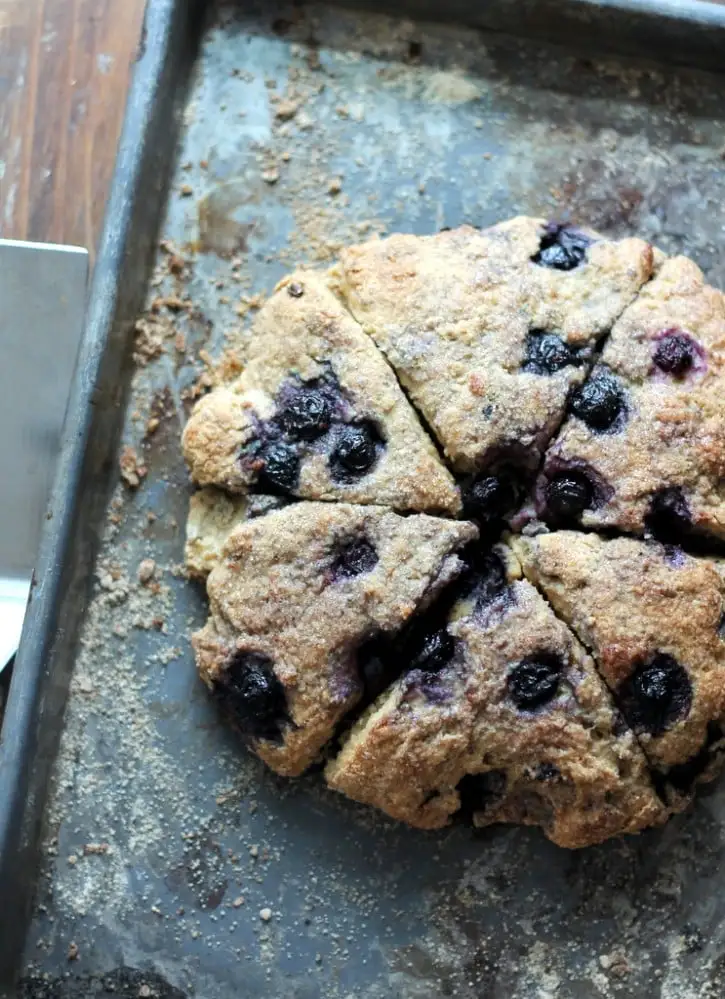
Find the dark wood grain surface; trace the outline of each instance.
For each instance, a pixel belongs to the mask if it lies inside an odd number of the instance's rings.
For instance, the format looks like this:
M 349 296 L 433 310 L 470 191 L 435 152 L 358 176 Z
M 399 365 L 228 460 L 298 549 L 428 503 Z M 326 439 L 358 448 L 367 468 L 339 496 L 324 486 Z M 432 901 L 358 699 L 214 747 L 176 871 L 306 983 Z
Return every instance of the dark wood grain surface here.
M 1 237 L 78 244 L 93 250 L 99 235 L 123 117 L 128 84 L 139 39 L 145 0 L 0 0 L 0 233 Z

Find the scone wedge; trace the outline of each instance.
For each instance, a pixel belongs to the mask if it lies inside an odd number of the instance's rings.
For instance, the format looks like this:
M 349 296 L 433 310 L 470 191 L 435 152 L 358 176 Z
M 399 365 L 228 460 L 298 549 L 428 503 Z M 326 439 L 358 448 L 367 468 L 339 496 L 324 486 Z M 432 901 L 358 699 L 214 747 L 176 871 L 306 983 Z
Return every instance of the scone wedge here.
M 591 659 L 570 630 L 556 617 L 535 589 L 520 577 L 520 566 L 509 549 L 499 545 L 480 567 L 478 575 L 436 631 L 425 635 L 409 660 L 407 671 L 352 728 L 338 757 L 328 764 L 326 775 L 329 786 L 421 829 L 444 827 L 459 810 L 469 811 L 478 825 L 509 821 L 541 826 L 548 837 L 563 847 L 582 847 L 663 821 L 667 814 L 651 783 L 645 758 L 632 733 L 622 721 Z
M 711 779 L 723 764 L 725 745 L 725 631 L 722 626 L 725 591 L 721 565 L 713 560 L 693 557 L 672 546 L 626 538 L 608 539 L 578 532 L 562 531 L 514 541 L 525 571 L 594 656 L 598 668 L 662 782 L 664 791 L 674 805 L 687 803 L 696 782 Z
M 459 491 L 382 355 L 329 288 L 323 274 L 303 270 L 284 279 L 261 310 L 255 323 L 247 366 L 237 381 L 217 388 L 198 402 L 183 433 L 183 449 L 194 482 L 238 493 L 261 491 L 315 500 L 378 504 L 401 510 L 457 513 L 461 507 Z
M 238 525 L 225 540 L 221 559 L 211 570 L 207 582 L 211 618 L 192 640 L 200 675 L 259 755 L 275 771 L 289 776 L 303 773 L 334 733 L 339 720 L 358 702 L 363 688 L 357 653 L 373 637 L 397 632 L 460 573 L 465 565 L 457 553 L 478 534 L 473 524 L 421 515 L 402 516 L 376 507 L 302 502 Z

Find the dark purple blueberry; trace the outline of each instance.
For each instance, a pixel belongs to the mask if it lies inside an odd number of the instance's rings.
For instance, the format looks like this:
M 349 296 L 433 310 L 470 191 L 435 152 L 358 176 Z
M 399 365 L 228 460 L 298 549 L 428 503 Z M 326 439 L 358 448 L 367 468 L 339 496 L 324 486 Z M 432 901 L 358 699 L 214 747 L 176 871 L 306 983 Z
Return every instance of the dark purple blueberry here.
M 560 657 L 553 653 L 542 652 L 525 658 L 513 667 L 507 678 L 507 687 L 508 695 L 519 710 L 532 710 L 549 702 L 557 695 L 563 666 Z
M 374 424 L 368 421 L 358 424 L 345 425 L 341 427 L 329 460 L 330 468 L 334 478 L 343 481 L 359 478 L 368 473 L 376 463 L 381 438 Z
M 507 787 L 507 776 L 505 771 L 500 769 L 476 774 L 469 774 L 463 777 L 457 787 L 461 802 L 461 810 L 463 814 L 469 816 L 476 812 L 484 812 L 498 803 L 504 795 Z
M 554 765 L 547 762 L 539 765 L 535 773 L 535 780 L 542 782 L 549 782 L 557 780 L 561 775 L 559 769 Z
M 371 571 L 378 563 L 378 555 L 374 546 L 365 537 L 348 542 L 337 554 L 331 568 L 332 580 L 348 579 Z
M 659 736 L 676 722 L 689 714 L 692 701 L 692 686 L 686 670 L 670 654 L 658 653 L 649 661 L 638 666 L 619 689 L 618 696 L 621 709 L 633 730 Z
M 592 374 L 591 378 L 574 393 L 569 404 L 570 412 L 595 431 L 601 432 L 611 429 L 625 410 L 625 399 L 623 390 L 612 375 L 601 369 Z
M 520 488 L 514 470 L 503 469 L 495 473 L 485 475 L 475 480 L 464 492 L 464 515 L 481 523 L 486 524 L 502 520 L 516 508 L 520 495 Z
M 263 654 L 241 650 L 233 655 L 215 683 L 215 693 L 223 704 L 231 713 L 244 733 L 252 738 L 280 742 L 282 737 L 282 730 L 289 722 L 285 690 L 274 672 L 272 661 Z
M 314 388 L 301 388 L 292 394 L 279 413 L 278 419 L 284 430 L 293 438 L 309 441 L 319 438 L 329 429 L 331 418 L 330 406 L 328 402 L 320 391 Z
M 681 487 L 665 487 L 656 493 L 652 499 L 646 521 L 647 530 L 660 541 L 675 543 L 685 534 L 689 532 L 691 525 L 691 517 L 687 502 Z
M 581 363 L 581 358 L 577 351 L 558 335 L 541 330 L 533 329 L 528 333 L 522 370 L 539 375 L 550 375 L 556 373 L 564 367 Z
M 476 606 L 479 610 L 489 605 L 504 593 L 508 585 L 505 567 L 501 558 L 494 552 L 485 554 L 475 569 L 475 588 Z
M 287 287 L 288 294 L 292 297 L 297 298 L 302 297 L 304 293 L 304 287 L 301 283 L 297 282 L 291 282 Z
M 682 568 L 686 563 L 686 557 L 682 548 L 678 545 L 674 544 L 664 543 L 662 547 L 666 563 L 673 568 Z
M 455 653 L 455 640 L 445 628 L 442 628 L 426 636 L 418 651 L 412 656 L 409 666 L 409 670 L 420 670 L 426 673 L 437 673 L 450 663 Z
M 260 477 L 263 484 L 274 489 L 280 489 L 284 491 L 292 491 L 298 484 L 300 459 L 295 447 L 282 441 L 278 441 L 268 444 L 263 450 L 261 456 L 263 463 L 263 467 Z
M 661 370 L 676 377 L 682 377 L 690 370 L 696 359 L 696 348 L 690 336 L 676 328 L 665 331 L 658 341 L 653 354 L 653 360 L 656 366 Z
M 559 523 L 564 523 L 576 521 L 584 510 L 591 506 L 594 498 L 594 493 L 591 481 L 584 473 L 576 469 L 570 469 L 561 472 L 550 481 L 546 489 L 546 508 L 548 517 Z
M 592 241 L 586 235 L 571 226 L 558 224 L 549 224 L 542 235 L 538 252 L 531 259 L 533 263 L 543 266 L 563 271 L 569 271 L 575 269 L 586 260 L 587 249 Z
M 718 637 L 725 640 L 725 612 L 723 612 L 720 618 L 717 631 Z

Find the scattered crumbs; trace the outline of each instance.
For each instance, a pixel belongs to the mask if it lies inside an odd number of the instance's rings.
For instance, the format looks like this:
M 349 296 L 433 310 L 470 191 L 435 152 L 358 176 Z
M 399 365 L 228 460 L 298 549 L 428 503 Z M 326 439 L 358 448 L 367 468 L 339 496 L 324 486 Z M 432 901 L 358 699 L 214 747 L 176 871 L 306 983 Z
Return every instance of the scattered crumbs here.
M 156 564 L 154 560 L 150 558 L 142 560 L 138 567 L 137 574 L 139 582 L 144 585 L 149 583 L 154 577 L 156 570 Z
M 299 103 L 293 100 L 282 100 L 277 105 L 275 112 L 275 117 L 281 120 L 288 120 L 294 118 L 299 109 Z
M 263 171 L 261 175 L 263 180 L 269 185 L 273 185 L 277 183 L 279 179 L 280 174 L 278 168 L 268 168 Z
M 179 192 L 182 197 L 190 197 L 194 194 L 193 189 L 190 184 L 184 184 L 179 188 Z
M 138 488 L 148 472 L 147 467 L 139 459 L 135 449 L 131 445 L 127 445 L 122 448 L 119 460 L 119 465 L 121 477 L 126 485 L 132 489 Z
M 68 947 L 67 958 L 68 961 L 75 961 L 79 959 L 80 954 L 78 946 L 75 942 L 71 942 Z
M 77 864 L 78 860 L 78 856 L 74 854 L 70 854 L 72 855 L 69 855 L 67 860 L 68 864 L 72 866 Z
M 134 363 L 140 366 L 144 366 L 161 354 L 164 349 L 165 341 L 174 334 L 174 329 L 168 317 L 155 315 L 150 311 L 148 315 L 138 320 L 135 325 L 135 331 L 133 355 Z
M 272 910 L 267 907 L 261 909 L 259 915 L 260 919 L 264 922 L 269 922 L 272 918 Z
M 340 193 L 342 189 L 342 179 L 339 177 L 334 177 L 329 181 L 328 188 L 328 192 L 332 195 L 336 195 Z
M 109 846 L 105 843 L 88 843 L 83 846 L 83 854 L 87 856 L 90 855 L 106 855 L 109 851 Z
M 244 905 L 244 896 L 237 896 L 232 903 L 232 904 L 235 909 L 239 908 Z
M 257 845 L 253 845 L 249 848 L 249 852 L 251 856 L 251 857 L 256 859 L 259 855 L 259 849 Z

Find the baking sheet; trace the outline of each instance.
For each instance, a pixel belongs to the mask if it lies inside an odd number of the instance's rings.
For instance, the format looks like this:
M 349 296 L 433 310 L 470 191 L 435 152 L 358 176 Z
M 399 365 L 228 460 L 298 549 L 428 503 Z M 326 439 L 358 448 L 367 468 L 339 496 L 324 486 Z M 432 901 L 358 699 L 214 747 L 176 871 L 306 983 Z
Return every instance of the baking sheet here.
M 615 236 L 637 231 L 668 251 L 690 253 L 714 283 L 725 288 L 725 110 L 723 77 L 622 59 L 462 28 L 357 13 L 322 4 L 300 6 L 273 2 L 224 5 L 212 13 L 181 113 L 182 137 L 143 317 L 135 332 L 122 437 L 111 466 L 96 472 L 113 490 L 110 505 L 98 503 L 90 524 L 102 536 L 45 820 L 42 870 L 22 965 L 24 997 L 66 999 L 107 994 L 221 999 L 236 996 L 530 999 L 612 996 L 676 999 L 725 996 L 725 934 L 718 878 L 725 851 L 725 786 L 704 789 L 694 809 L 657 831 L 577 853 L 562 852 L 531 829 L 455 829 L 435 834 L 410 831 L 324 790 L 319 775 L 284 782 L 247 754 L 219 719 L 194 671 L 187 634 L 205 618 L 203 594 L 184 579 L 181 564 L 189 483 L 179 454 L 178 435 L 195 394 L 215 376 L 211 360 L 231 348 L 242 351 L 260 297 L 297 262 L 326 265 L 341 244 L 388 231 L 429 232 L 466 221 L 483 226 L 517 213 L 576 218 Z M 137 217 L 134 232 L 147 235 L 162 186 L 136 191 L 150 218 Z M 156 24 L 166 30 L 189 13 L 166 1 Z

